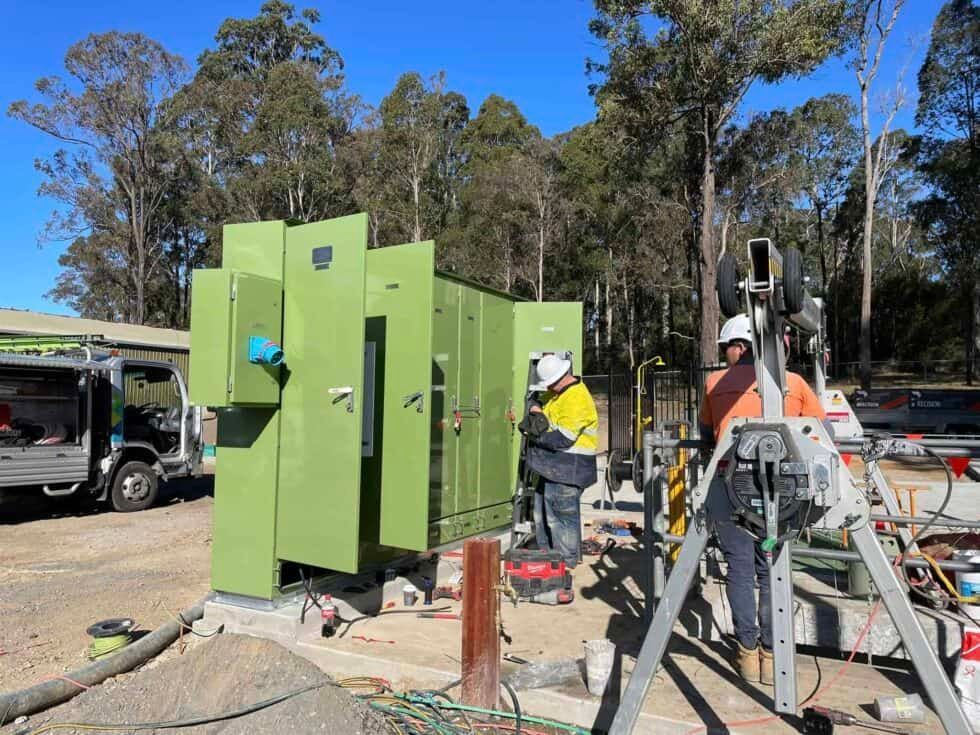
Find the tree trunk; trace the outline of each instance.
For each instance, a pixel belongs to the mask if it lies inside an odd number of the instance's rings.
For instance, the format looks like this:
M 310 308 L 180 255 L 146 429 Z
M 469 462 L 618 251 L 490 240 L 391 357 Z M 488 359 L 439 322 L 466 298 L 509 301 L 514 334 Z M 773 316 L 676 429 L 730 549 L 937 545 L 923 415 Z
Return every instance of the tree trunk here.
M 538 239 L 538 252 L 537 275 L 537 300 L 543 303 L 543 278 L 544 262 L 545 244 L 546 236 L 543 221 L 539 224 Z
M 821 286 L 825 295 L 828 288 L 827 273 L 827 266 L 825 248 L 825 238 L 823 224 L 823 210 L 820 204 L 815 203 L 815 209 L 817 220 L 817 231 L 821 273 Z
M 701 287 L 699 300 L 701 320 L 700 346 L 701 350 L 701 364 L 705 365 L 715 362 L 717 355 L 718 322 L 720 313 L 716 292 L 716 279 L 717 257 L 714 234 L 713 221 L 715 201 L 715 174 L 713 156 L 713 137 L 710 133 L 711 123 L 706 112 L 704 123 L 704 148 L 702 165 L 701 192 L 702 196 L 700 246 Z
M 876 172 L 873 158 L 868 104 L 868 85 L 864 84 L 861 90 L 861 107 L 865 169 L 865 204 L 862 259 L 862 281 L 860 323 L 860 378 L 862 389 L 869 390 L 872 382 L 871 369 L 871 321 L 872 279 L 872 243 L 875 199 L 876 195 Z
M 978 359 L 980 355 L 980 288 L 975 277 L 971 287 L 972 294 L 971 303 L 970 333 L 967 341 L 966 360 L 966 385 L 973 385 Z

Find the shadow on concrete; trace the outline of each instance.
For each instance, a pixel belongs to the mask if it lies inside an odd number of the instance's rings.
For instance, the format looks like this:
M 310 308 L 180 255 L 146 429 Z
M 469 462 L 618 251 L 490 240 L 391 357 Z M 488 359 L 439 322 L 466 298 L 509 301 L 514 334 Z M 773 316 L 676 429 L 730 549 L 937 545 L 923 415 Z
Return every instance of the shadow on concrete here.
M 611 725 L 622 696 L 622 682 L 619 673 L 623 671 L 623 657 L 637 658 L 647 630 L 642 621 L 644 603 L 641 592 L 634 581 L 643 579 L 644 566 L 649 558 L 640 544 L 616 547 L 604 555 L 589 562 L 598 579 L 594 584 L 582 588 L 581 593 L 585 599 L 601 599 L 617 611 L 609 619 L 605 636 L 616 644 L 616 658 L 610 686 L 604 695 L 593 727 L 595 732 L 606 732 Z M 724 642 L 710 640 L 710 635 L 699 634 L 711 655 L 681 635 L 674 634 L 670 640 L 660 668 L 651 684 L 652 689 L 656 687 L 657 680 L 670 677 L 710 732 L 727 732 L 727 727 L 719 714 L 679 666 L 672 661 L 672 655 L 683 655 L 694 659 L 740 692 L 767 710 L 772 708 L 772 698 L 741 679 L 728 662 L 733 656 L 732 648 Z M 678 617 L 687 630 L 710 631 L 711 626 L 719 627 L 713 618 L 710 604 L 698 594 L 690 594 Z M 784 721 L 797 727 L 797 718 L 788 718 Z

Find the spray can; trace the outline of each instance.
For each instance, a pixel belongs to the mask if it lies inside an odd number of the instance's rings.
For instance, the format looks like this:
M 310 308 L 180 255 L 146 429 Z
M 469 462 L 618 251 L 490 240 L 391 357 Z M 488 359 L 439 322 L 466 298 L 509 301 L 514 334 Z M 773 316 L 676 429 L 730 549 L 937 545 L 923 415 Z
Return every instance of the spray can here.
M 336 633 L 337 613 L 337 609 L 330 595 L 326 594 L 321 598 L 320 607 L 321 605 L 321 637 L 326 638 L 332 637 Z

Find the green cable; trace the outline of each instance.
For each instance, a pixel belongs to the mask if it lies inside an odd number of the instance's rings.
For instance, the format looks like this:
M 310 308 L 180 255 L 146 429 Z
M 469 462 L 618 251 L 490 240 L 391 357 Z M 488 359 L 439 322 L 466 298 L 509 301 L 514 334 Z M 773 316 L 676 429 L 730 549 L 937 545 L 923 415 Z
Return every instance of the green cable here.
M 432 699 L 413 695 L 401 695 L 395 694 L 395 696 L 414 704 L 423 704 L 431 707 L 460 710 L 510 719 L 516 719 L 516 714 L 502 711 L 486 709 L 465 705 L 446 702 L 439 702 Z M 544 725 L 579 735 L 590 735 L 590 731 L 576 726 L 542 718 L 526 715 L 522 713 L 521 718 L 522 722 Z
M 127 646 L 132 640 L 132 636 L 128 633 L 117 635 L 93 638 L 88 649 L 88 658 L 93 661 L 109 655 L 118 651 Z

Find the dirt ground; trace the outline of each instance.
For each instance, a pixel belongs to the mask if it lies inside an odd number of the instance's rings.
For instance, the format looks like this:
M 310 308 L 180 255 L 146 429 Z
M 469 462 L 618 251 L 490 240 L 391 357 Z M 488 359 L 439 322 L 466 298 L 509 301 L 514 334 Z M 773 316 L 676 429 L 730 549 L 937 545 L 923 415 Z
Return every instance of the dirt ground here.
M 0 507 L 0 692 L 17 689 L 86 664 L 85 650 L 90 640 L 84 630 L 95 621 L 111 617 L 134 617 L 142 630 L 153 630 L 173 613 L 191 605 L 208 593 L 211 537 L 212 477 L 175 482 L 163 491 L 159 505 L 147 511 L 130 514 L 115 513 L 103 508 L 80 509 L 44 498 Z M 941 481 L 943 475 L 925 467 L 902 466 L 886 467 L 886 473 L 903 486 Z M 359 632 L 384 637 L 384 625 L 371 625 Z M 175 646 L 163 654 L 161 667 L 176 658 Z M 859 459 L 850 469 L 860 476 Z M 564 615 L 580 615 L 573 605 Z M 544 608 L 530 614 L 548 617 Z
M 113 724 L 155 722 L 208 717 L 232 711 L 288 693 L 314 687 L 285 701 L 235 719 L 180 729 L 185 735 L 272 733 L 311 735 L 315 733 L 343 733 L 347 735 L 381 735 L 390 731 L 381 716 L 353 697 L 349 692 L 331 684 L 329 677 L 313 664 L 293 654 L 274 642 L 245 636 L 220 635 L 197 643 L 187 654 L 146 670 L 121 676 L 81 694 L 70 702 L 30 718 L 29 724 L 35 728 L 51 723 Z M 84 732 L 76 728 L 58 729 L 68 735 Z
M 173 613 L 193 604 L 209 591 L 212 495 L 213 477 L 176 481 L 161 489 L 161 500 L 156 507 L 138 513 L 118 513 L 102 508 L 80 508 L 46 498 L 25 498 L 0 506 L 0 692 L 22 687 L 88 663 L 84 653 L 90 639 L 84 630 L 97 620 L 114 617 L 133 617 L 141 630 L 153 630 Z

